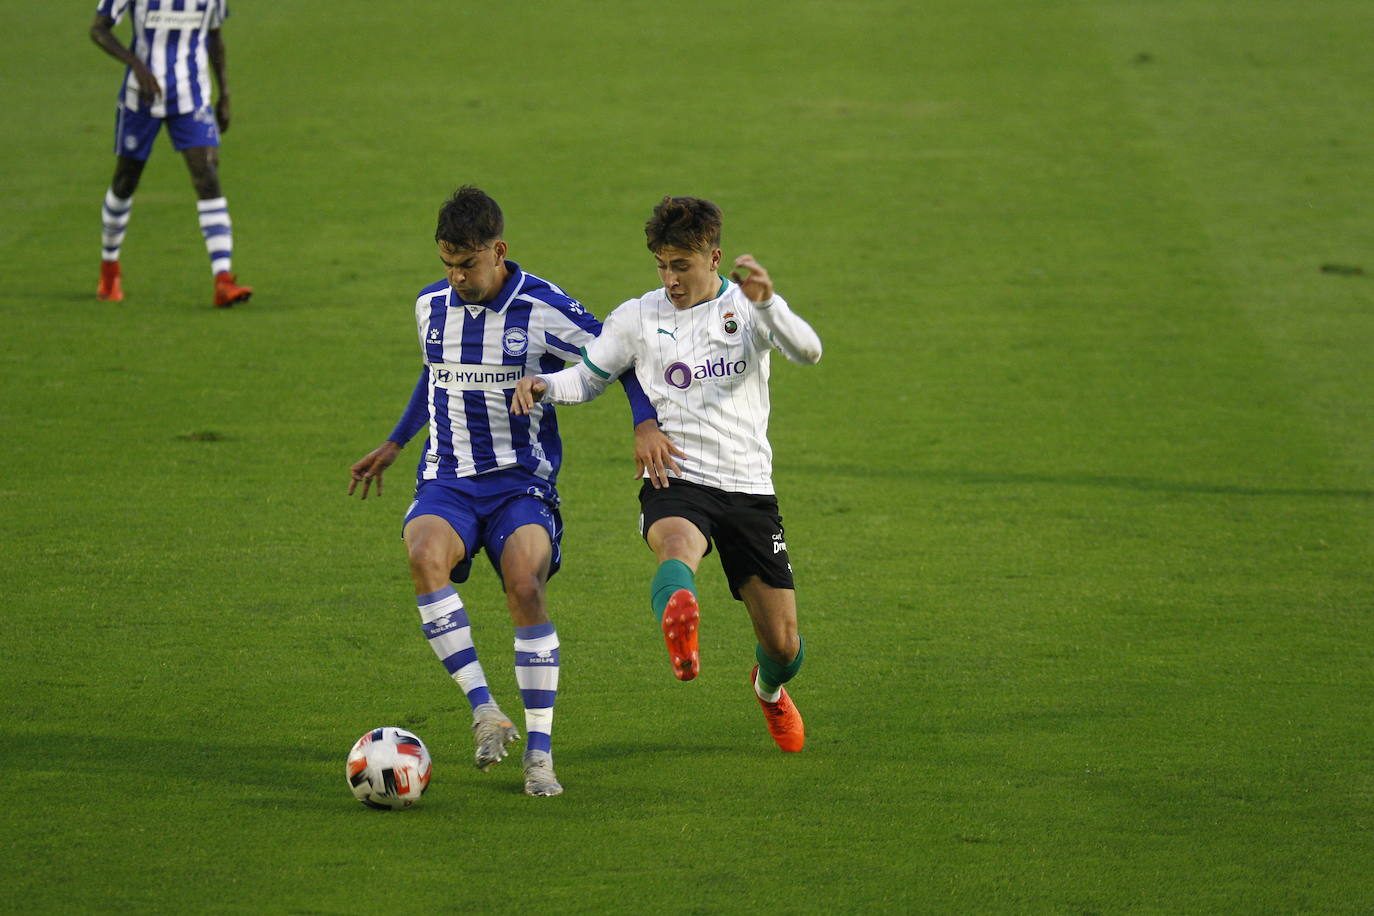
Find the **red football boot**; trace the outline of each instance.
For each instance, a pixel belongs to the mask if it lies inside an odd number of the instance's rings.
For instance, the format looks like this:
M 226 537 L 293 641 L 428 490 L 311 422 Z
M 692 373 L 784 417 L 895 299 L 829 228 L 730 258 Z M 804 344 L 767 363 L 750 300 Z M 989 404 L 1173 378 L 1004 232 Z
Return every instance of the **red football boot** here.
M 699 608 L 695 597 L 689 589 L 679 589 L 668 600 L 662 622 L 663 633 L 675 675 L 680 680 L 689 682 L 699 674 L 698 629 L 699 619 Z
M 767 726 L 771 736 L 780 749 L 787 752 L 797 752 L 803 749 L 805 738 L 803 719 L 783 687 L 779 699 L 775 704 L 765 701 L 754 692 L 764 713 Z M 751 690 L 756 682 L 759 666 L 755 666 L 750 675 Z
M 97 298 L 106 301 L 118 302 L 123 300 L 124 296 L 122 291 L 120 265 L 118 261 L 108 261 L 102 260 L 100 276 L 97 292 Z
M 215 307 L 229 307 L 236 303 L 248 301 L 253 292 L 253 287 L 241 286 L 237 285 L 235 275 L 227 271 L 222 271 L 215 275 L 215 292 L 214 303 Z

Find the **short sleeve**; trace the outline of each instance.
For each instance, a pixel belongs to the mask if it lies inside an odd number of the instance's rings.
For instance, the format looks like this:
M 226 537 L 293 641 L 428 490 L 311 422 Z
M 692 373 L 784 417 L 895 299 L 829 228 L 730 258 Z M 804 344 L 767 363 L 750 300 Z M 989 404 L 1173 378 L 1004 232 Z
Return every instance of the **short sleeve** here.
M 96 14 L 107 17 L 117 23 L 122 20 L 124 16 L 128 11 L 132 0 L 100 0 L 97 6 Z

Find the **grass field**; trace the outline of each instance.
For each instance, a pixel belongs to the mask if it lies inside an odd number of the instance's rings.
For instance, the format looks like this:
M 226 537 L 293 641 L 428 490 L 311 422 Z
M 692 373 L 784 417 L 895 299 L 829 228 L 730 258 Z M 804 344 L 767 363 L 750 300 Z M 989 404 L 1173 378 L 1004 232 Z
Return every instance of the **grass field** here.
M 0 481 L 4 657 L 0 672 L 0 912 L 226 913 L 1369 912 L 1374 877 L 1374 135 L 1368 130 L 1371 7 L 1361 2 L 890 0 L 660 6 L 633 1 L 472 7 L 422 0 L 382 10 L 370 2 L 238 2 L 226 30 L 236 118 L 221 155 L 241 278 L 259 290 L 246 307 L 216 312 L 185 168 L 162 140 L 138 194 L 124 254 L 126 302 L 93 299 L 118 67 L 86 41 L 90 4 L 31 4 L 1 64 L 10 129 L 0 134 L 0 420 L 9 443 Z M 563 412 L 566 564 L 550 590 L 564 655 L 554 745 L 565 796 L 525 798 L 516 765 L 474 771 L 465 703 L 420 638 L 398 531 L 417 448 L 406 450 L 382 499 L 347 500 L 347 467 L 389 432 L 415 379 L 413 293 L 441 275 L 431 240 L 437 204 L 462 182 L 482 184 L 505 208 L 513 258 L 570 289 L 599 314 L 657 284 L 640 226 L 663 193 L 710 196 L 726 210 L 725 255 L 754 252 L 827 345 L 818 368 L 774 362 L 773 443 L 809 656 L 793 692 L 807 720 L 807 750 L 783 756 L 769 742 L 746 682 L 754 643 L 712 560 L 704 564 L 703 675 L 686 686 L 673 680 L 646 603 L 652 557 L 637 539 L 627 414 L 617 397 Z M 350 742 L 381 723 L 414 728 L 436 756 L 433 789 L 413 811 L 378 815 L 351 800 L 342 773 Z M 463 592 L 498 700 L 513 708 L 509 626 L 496 581 L 483 567 Z

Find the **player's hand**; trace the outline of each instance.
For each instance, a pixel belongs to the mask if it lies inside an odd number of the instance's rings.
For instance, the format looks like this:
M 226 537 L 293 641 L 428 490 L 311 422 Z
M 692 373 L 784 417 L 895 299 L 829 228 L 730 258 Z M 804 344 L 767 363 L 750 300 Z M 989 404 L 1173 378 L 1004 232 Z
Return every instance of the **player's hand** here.
M 365 500 L 372 485 L 375 480 L 377 496 L 383 493 L 383 472 L 395 461 L 400 451 L 400 446 L 388 440 L 350 467 L 351 480 L 347 495 L 352 496 L 359 482 L 363 483 L 361 498 Z
M 660 489 L 669 486 L 669 468 L 681 477 L 681 470 L 673 456 L 685 458 L 687 454 L 660 430 L 656 419 L 648 419 L 635 426 L 635 443 L 636 479 L 643 478 L 648 471 L 648 479 L 655 489 Z
M 217 100 L 215 106 L 215 114 L 218 127 L 221 134 L 225 133 L 229 129 L 231 117 L 231 109 L 229 96 L 222 94 Z
M 754 302 L 766 302 L 773 296 L 774 288 L 768 272 L 754 258 L 751 254 L 742 254 L 734 260 L 735 269 L 730 274 L 730 278 L 739 285 L 749 299 Z
M 525 376 L 518 382 L 512 395 L 510 411 L 513 415 L 526 415 L 530 413 L 534 404 L 540 400 L 547 389 L 547 384 L 537 376 Z
M 139 85 L 139 96 L 141 101 L 146 104 L 150 104 L 156 99 L 162 96 L 163 92 L 157 79 L 145 63 L 141 60 L 136 60 L 131 68 Z

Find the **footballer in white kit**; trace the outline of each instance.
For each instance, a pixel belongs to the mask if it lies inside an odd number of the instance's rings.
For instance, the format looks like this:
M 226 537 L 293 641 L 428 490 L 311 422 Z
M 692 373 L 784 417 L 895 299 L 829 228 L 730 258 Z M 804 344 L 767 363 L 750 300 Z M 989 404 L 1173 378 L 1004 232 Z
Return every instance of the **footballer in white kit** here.
M 664 198 L 645 227 L 663 287 L 621 304 L 607 317 L 600 336 L 585 346 L 581 362 L 564 370 L 523 378 L 511 406 L 515 413 L 532 410 L 537 400 L 574 405 L 598 396 L 609 382 L 631 368 L 655 408 L 661 428 L 676 447 L 663 467 L 647 467 L 641 493 L 641 533 L 660 561 L 649 592 L 678 680 L 692 680 L 699 673 L 698 607 L 694 577 L 701 558 L 716 549 L 733 596 L 746 604 L 758 638 L 753 684 L 773 738 L 782 750 L 799 751 L 804 743 L 803 721 L 783 686 L 795 676 L 803 659 L 803 641 L 798 633 L 792 571 L 772 480 L 772 451 L 768 439 L 770 358 L 774 349 L 796 363 L 815 364 L 823 351 L 816 332 L 775 292 L 767 271 L 749 254 L 735 259 L 734 282 L 719 276 L 721 215 L 717 206 L 700 198 Z

